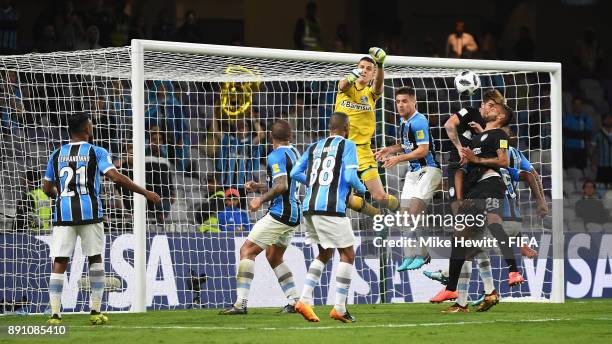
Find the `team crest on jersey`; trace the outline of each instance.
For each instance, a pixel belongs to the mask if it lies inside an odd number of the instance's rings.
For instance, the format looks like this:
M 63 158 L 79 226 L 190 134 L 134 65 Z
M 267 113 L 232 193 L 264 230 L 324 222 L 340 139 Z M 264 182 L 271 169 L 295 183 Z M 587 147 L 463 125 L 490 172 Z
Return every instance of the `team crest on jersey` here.
M 488 136 L 488 134 L 484 134 L 481 138 L 481 141 L 484 141 Z
M 368 101 L 368 100 L 367 96 L 362 96 L 361 99 L 361 103 L 367 103 Z

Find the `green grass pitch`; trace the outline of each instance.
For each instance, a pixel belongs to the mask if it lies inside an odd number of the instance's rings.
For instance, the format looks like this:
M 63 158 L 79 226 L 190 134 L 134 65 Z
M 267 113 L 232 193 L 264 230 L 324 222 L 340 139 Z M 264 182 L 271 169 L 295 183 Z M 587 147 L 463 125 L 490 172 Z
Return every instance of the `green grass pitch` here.
M 87 314 L 64 315 L 63 324 L 67 326 L 69 334 L 62 338 L 36 337 L 9 337 L 6 333 L 6 325 L 46 325 L 46 317 L 30 315 L 25 317 L 9 316 L 0 317 L 0 327 L 4 332 L 0 337 L 0 342 L 48 343 L 65 342 L 84 344 L 112 343 L 116 344 L 139 343 L 308 343 L 318 344 L 329 343 L 489 343 L 493 344 L 554 343 L 612 343 L 612 300 L 597 300 L 569 301 L 563 304 L 527 303 L 501 303 L 485 313 L 453 314 L 440 314 L 441 310 L 450 305 L 409 304 L 355 305 L 350 306 L 351 313 L 358 319 L 355 324 L 345 324 L 329 319 L 328 314 L 331 306 L 322 306 L 315 309 L 321 319 L 321 323 L 307 323 L 299 314 L 278 314 L 278 309 L 250 308 L 248 316 L 218 316 L 215 309 L 169 311 L 152 311 L 142 314 L 109 314 L 110 322 L 102 327 L 89 325 Z

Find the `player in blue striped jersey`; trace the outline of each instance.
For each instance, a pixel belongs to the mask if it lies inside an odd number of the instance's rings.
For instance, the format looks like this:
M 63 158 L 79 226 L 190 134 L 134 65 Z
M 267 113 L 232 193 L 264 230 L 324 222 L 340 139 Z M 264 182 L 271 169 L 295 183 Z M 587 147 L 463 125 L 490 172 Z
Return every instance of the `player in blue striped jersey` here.
M 350 220 L 346 215 L 346 204 L 352 188 L 359 194 L 364 195 L 366 188 L 357 175 L 358 162 L 355 143 L 347 139 L 349 132 L 349 120 L 347 115 L 341 112 L 334 112 L 330 119 L 330 136 L 311 145 L 304 153 L 297 164 L 291 171 L 291 177 L 308 187 L 303 204 L 305 230 L 307 243 L 318 244 L 319 254 L 312 262 L 309 267 L 300 299 L 294 308 L 308 321 L 318 323 L 319 319 L 312 309 L 314 288 L 318 284 L 325 265 L 333 255 L 334 248 L 338 250 L 341 259 L 336 271 L 336 285 L 335 304 L 330 314 L 331 318 L 344 322 L 355 322 L 354 318 L 350 315 L 345 306 L 351 281 L 355 254 L 353 246 L 355 240 Z
M 262 196 L 254 198 L 249 205 L 250 211 L 254 212 L 258 210 L 264 202 L 271 201 L 267 214 L 256 223 L 240 250 L 240 261 L 238 265 L 237 280 L 237 300 L 232 306 L 220 312 L 219 315 L 234 315 L 247 314 L 248 297 L 254 273 L 256 256 L 265 250 L 268 261 L 275 273 L 281 288 L 287 297 L 288 305 L 283 308 L 283 313 L 295 313 L 294 305 L 298 298 L 292 273 L 287 265 L 283 261 L 283 255 L 293 236 L 295 229 L 299 224 L 301 220 L 299 194 L 299 185 L 295 179 L 287 174 L 297 163 L 300 156 L 298 152 L 291 144 L 292 132 L 290 124 L 284 120 L 277 120 L 272 127 L 273 151 L 267 156 L 267 169 L 268 189 Z M 245 183 L 245 188 L 248 192 L 261 191 L 266 188 L 266 184 L 258 184 L 253 181 Z
M 429 123 L 426 117 L 417 110 L 416 91 L 411 87 L 401 87 L 396 91 L 395 96 L 397 110 L 400 116 L 400 138 L 398 144 L 383 148 L 374 154 L 376 159 L 384 163 L 383 168 L 390 168 L 403 161 L 409 161 L 410 168 L 406 175 L 401 197 L 401 213 L 416 216 L 423 214 L 441 182 L 442 172 L 436 157 L 434 140 L 430 132 Z M 431 260 L 426 247 L 413 248 L 404 246 L 404 258 L 397 271 L 413 270 L 418 269 Z M 416 234 L 414 230 L 410 235 L 414 236 Z
M 55 325 L 61 323 L 61 296 L 65 272 L 68 264 L 68 259 L 72 256 L 77 237 L 81 237 L 81 247 L 84 255 L 88 256 L 91 291 L 90 302 L 91 311 L 90 320 L 93 325 L 103 324 L 108 320 L 105 314 L 100 313 L 101 303 L 105 280 L 104 267 L 102 260 L 104 234 L 103 225 L 103 207 L 99 196 L 101 176 L 105 175 L 121 187 L 145 196 L 147 200 L 156 203 L 160 202 L 160 196 L 137 185 L 130 179 L 116 170 L 106 149 L 90 144 L 93 138 L 93 125 L 88 115 L 81 113 L 72 116 L 69 120 L 70 143 L 64 145 L 51 154 L 43 182 L 43 190 L 49 197 L 56 198 L 53 214 L 53 227 L 50 254 L 54 259 L 49 285 L 49 295 L 52 314 L 48 324 Z
M 515 236 L 520 235 L 522 224 L 522 219 L 518 197 L 517 198 L 518 184 L 521 181 L 525 181 L 529 186 L 537 207 L 536 211 L 539 216 L 543 217 L 548 214 L 548 206 L 546 202 L 540 177 L 527 158 L 517 148 L 510 146 L 508 151 L 509 159 L 509 167 L 506 169 L 500 169 L 500 173 L 507 188 L 504 200 L 502 218 L 504 221 L 504 229 L 509 236 Z M 522 255 L 531 258 L 536 256 L 537 252 L 526 245 L 523 245 L 520 250 Z

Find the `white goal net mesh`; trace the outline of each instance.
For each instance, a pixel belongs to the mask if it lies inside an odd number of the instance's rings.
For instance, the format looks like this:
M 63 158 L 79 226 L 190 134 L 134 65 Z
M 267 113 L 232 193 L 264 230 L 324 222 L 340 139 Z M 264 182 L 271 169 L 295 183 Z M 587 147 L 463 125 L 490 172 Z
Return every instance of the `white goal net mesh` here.
M 146 186 L 162 195 L 162 205 L 147 207 L 147 308 L 162 309 L 226 306 L 235 300 L 235 276 L 240 247 L 253 224 L 266 212 L 248 213 L 246 204 L 255 195 L 244 192 L 245 180 L 265 181 L 265 157 L 272 150 L 268 129 L 276 118 L 288 119 L 294 129 L 294 146 L 302 153 L 307 145 L 327 135 L 326 125 L 334 107 L 337 82 L 355 65 L 347 64 L 154 52 L 144 52 L 146 151 Z M 49 253 L 50 236 L 49 201 L 37 192 L 50 153 L 68 140 L 67 117 L 82 110 L 91 114 L 95 129 L 94 143 L 108 149 L 119 171 L 133 176 L 132 143 L 131 63 L 129 47 L 78 52 L 0 57 L 0 101 L 1 123 L 0 158 L 0 301 L 4 311 L 44 312 L 48 303 L 47 287 L 51 264 Z M 446 168 L 450 146 L 443 125 L 450 114 L 466 104 L 479 106 L 480 92 L 469 99 L 459 99 L 452 80 L 459 70 L 386 66 L 384 95 L 376 109 L 377 127 L 372 149 L 396 143 L 398 118 L 394 110 L 393 89 L 407 84 L 417 89 L 418 110 L 427 115 L 442 165 Z M 550 197 L 551 178 L 550 77 L 548 73 L 475 70 L 481 77 L 483 88 L 495 87 L 505 95 L 516 114 L 513 126 L 517 147 L 526 154 L 543 179 L 546 194 Z M 359 241 L 349 303 L 370 303 L 427 301 L 441 285 L 426 279 L 420 271 L 398 273 L 396 269 L 402 258 L 400 249 L 382 249 L 373 246 L 372 219 L 350 212 Z M 108 292 L 104 297 L 104 308 L 113 311 L 128 310 L 138 290 L 134 290 L 133 199 L 129 192 L 115 187 L 106 179 L 101 192 L 105 215 L 105 266 Z M 549 225 L 533 213 L 528 186 L 520 184 L 519 195 L 523 210 L 523 235 L 535 235 L 541 243 L 539 260 L 517 260 L 529 282 L 509 290 L 507 283 L 507 268 L 496 252 L 493 258 L 494 279 L 503 297 L 550 298 L 552 274 Z M 65 312 L 88 310 L 87 264 L 78 244 L 65 280 L 62 304 Z M 257 260 L 256 276 L 251 291 L 250 306 L 282 306 L 284 296 L 262 254 Z M 304 244 L 303 234 L 299 230 L 285 256 L 300 289 L 316 250 Z M 407 166 L 381 171 L 388 192 L 399 197 Z M 328 265 L 314 299 L 319 304 L 333 301 L 332 263 Z M 429 210 L 444 212 L 447 207 L 446 176 L 441 190 Z M 483 292 L 475 269 L 469 297 L 476 298 Z M 447 259 L 436 259 L 424 269 L 433 270 L 446 267 Z M 451 233 L 443 228 L 432 228 L 430 233 L 449 238 Z M 225 195 L 238 192 L 239 204 L 233 204 Z

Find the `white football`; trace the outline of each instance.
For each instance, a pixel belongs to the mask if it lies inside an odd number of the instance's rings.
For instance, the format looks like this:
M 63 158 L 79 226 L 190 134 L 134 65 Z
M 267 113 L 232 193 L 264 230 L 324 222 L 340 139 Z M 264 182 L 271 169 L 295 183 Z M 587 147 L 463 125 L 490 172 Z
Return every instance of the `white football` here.
M 480 80 L 479 76 L 475 73 L 471 71 L 466 70 L 461 72 L 456 76 L 454 80 L 455 86 L 460 96 L 472 95 L 480 86 Z

